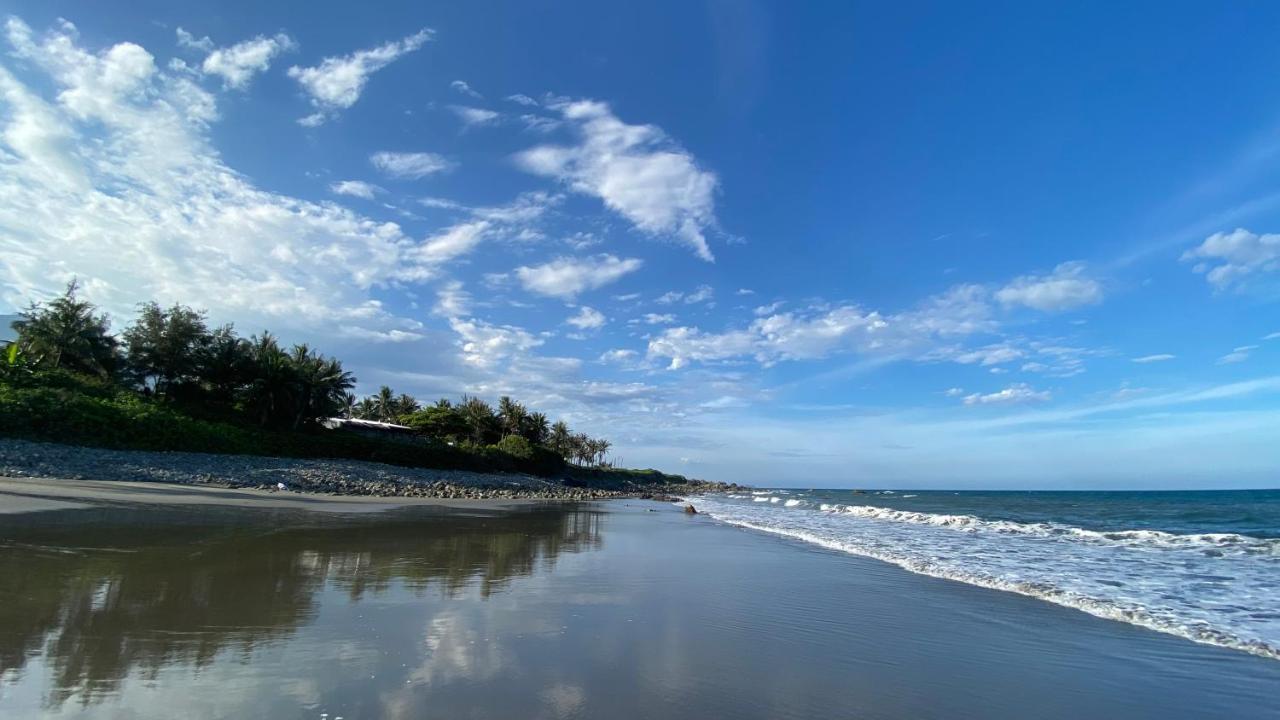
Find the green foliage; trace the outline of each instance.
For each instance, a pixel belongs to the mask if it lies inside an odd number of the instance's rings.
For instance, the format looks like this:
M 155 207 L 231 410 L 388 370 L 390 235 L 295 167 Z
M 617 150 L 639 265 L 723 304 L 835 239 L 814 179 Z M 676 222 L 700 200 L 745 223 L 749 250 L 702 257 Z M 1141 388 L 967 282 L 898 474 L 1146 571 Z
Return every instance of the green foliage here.
M 34 303 L 11 325 L 18 335 L 17 343 L 33 365 L 43 368 L 66 369 L 102 377 L 111 377 L 120 365 L 116 339 L 109 334 L 109 322 L 106 314 L 95 314 L 94 305 L 77 297 L 78 285 L 73 279 L 62 295 L 47 303 Z
M 122 334 L 129 371 L 145 386 L 151 386 L 160 394 L 167 394 L 176 384 L 194 382 L 199 379 L 213 338 L 206 325 L 204 314 L 181 305 L 175 305 L 166 311 L 154 302 L 141 304 L 139 318 Z
M 448 400 L 442 400 L 435 404 L 402 418 L 402 422 L 424 436 L 457 442 L 470 436 L 470 428 L 461 414 Z
M 35 303 L 12 324 L 19 337 L 0 354 L 0 434 L 105 447 L 361 459 L 409 466 L 514 471 L 551 475 L 564 472 L 567 461 L 597 469 L 605 467 L 609 441 L 572 433 L 564 422 L 550 423 L 546 415 L 503 395 L 496 409 L 480 398 L 464 396 L 458 404 L 443 399 L 425 408 L 413 397 L 384 386 L 374 395 L 360 399 L 350 392 L 356 379 L 337 361 L 300 344 L 286 350 L 269 331 L 244 340 L 228 325 L 209 330 L 204 313 L 179 304 L 166 309 L 153 302 L 141 304 L 137 320 L 122 333 L 124 353 L 110 332 L 107 317 L 78 297 L 74 280 L 62 296 L 43 304 Z M 321 430 L 319 420 L 339 415 L 408 425 L 414 432 L 409 437 L 377 438 L 346 432 Z
M 531 458 L 533 454 L 533 445 L 523 437 L 518 435 L 508 435 L 500 440 L 497 445 L 498 449 L 515 457 L 523 459 Z

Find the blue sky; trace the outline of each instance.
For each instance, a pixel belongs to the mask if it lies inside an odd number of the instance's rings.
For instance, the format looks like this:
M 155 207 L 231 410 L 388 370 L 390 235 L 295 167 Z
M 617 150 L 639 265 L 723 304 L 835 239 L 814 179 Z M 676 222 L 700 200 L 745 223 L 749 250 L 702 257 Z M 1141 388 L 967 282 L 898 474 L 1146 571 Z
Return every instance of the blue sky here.
M 6 2 L 0 71 L 0 313 L 53 294 L 72 276 L 123 325 L 141 299 L 189 303 L 249 334 L 265 327 L 343 358 L 370 392 L 383 383 L 424 397 L 510 394 L 614 442 L 618 461 L 716 479 L 799 486 L 996 487 L 1219 487 L 1280 485 L 1280 318 L 1280 56 L 1269 36 L 1280 8 L 1090 4 L 1055 9 L 1025 5 L 653 3 L 622 9 L 591 3 L 385 4 L 374 14 L 337 3 L 174 3 Z

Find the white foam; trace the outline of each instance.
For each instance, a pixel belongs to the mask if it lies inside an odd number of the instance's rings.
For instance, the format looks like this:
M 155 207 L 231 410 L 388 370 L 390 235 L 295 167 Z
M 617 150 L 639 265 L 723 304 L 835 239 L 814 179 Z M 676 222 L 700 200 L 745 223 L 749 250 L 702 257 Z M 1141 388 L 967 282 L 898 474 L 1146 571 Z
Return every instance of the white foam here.
M 1280 540 L 1232 534 L 1179 534 L 1150 530 L 1098 531 L 1051 523 L 1023 523 L 985 519 L 969 515 L 924 513 L 871 506 L 819 503 L 816 508 L 783 512 L 712 496 L 701 500 L 700 511 L 729 523 L 895 564 L 909 571 L 1039 598 L 1098 616 L 1280 660 L 1280 599 L 1275 590 L 1280 573 Z
M 797 499 L 787 499 L 784 504 L 785 507 L 794 507 L 799 505 L 804 501 Z

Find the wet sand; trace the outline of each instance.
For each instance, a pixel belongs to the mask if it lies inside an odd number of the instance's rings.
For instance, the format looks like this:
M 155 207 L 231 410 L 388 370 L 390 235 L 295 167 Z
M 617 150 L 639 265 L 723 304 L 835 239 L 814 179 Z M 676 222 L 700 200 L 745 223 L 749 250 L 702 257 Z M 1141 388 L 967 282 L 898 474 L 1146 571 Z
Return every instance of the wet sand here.
M 511 507 L 495 513 L 418 504 L 381 513 L 309 512 L 253 506 L 112 503 L 97 506 L 0 516 L 0 716 L 20 718 L 247 718 L 512 718 L 979 719 L 1159 718 L 1163 720 L 1280 718 L 1280 662 L 1196 643 L 1020 596 L 909 573 L 887 564 L 726 526 L 667 504 L 633 501 Z

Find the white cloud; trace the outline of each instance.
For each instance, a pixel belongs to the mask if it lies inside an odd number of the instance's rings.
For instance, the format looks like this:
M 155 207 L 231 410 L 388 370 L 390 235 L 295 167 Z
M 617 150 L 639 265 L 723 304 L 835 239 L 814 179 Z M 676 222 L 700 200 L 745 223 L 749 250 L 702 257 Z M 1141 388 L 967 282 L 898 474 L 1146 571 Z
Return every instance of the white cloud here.
M 1176 356 L 1171 354 L 1154 354 L 1133 358 L 1131 362 L 1143 364 L 1167 361 L 1175 359 Z
M 599 361 L 603 363 L 624 363 L 634 359 L 639 355 L 636 351 L 628 349 L 612 349 L 601 354 Z
M 685 304 L 694 304 L 707 301 L 714 297 L 714 291 L 712 287 L 708 285 L 700 285 L 695 290 L 684 297 Z
M 581 142 L 574 146 L 541 145 L 520 153 L 515 157 L 519 166 L 532 173 L 557 179 L 577 192 L 595 196 L 647 234 L 672 236 L 689 246 L 702 260 L 713 261 L 704 231 L 715 226 L 714 197 L 718 182 L 715 174 L 700 169 L 690 153 L 672 145 L 660 129 L 650 125 L 628 125 L 617 118 L 606 104 L 593 101 L 558 102 L 552 106 L 579 131 Z
M 567 323 L 583 330 L 600 328 L 604 326 L 606 322 L 606 318 L 603 314 L 596 310 L 586 306 L 582 306 L 576 315 L 566 320 Z
M 433 174 L 445 172 L 453 168 L 454 164 L 439 154 L 424 152 L 399 152 L 381 151 L 370 156 L 370 160 L 374 167 L 389 176 L 404 179 L 418 179 Z
M 1255 350 L 1260 346 L 1254 345 L 1246 345 L 1235 348 L 1229 353 L 1219 358 L 1218 364 L 1232 364 L 1242 362 L 1249 359 L 1251 351 Z
M 526 113 L 519 116 L 520 121 L 524 124 L 526 130 L 539 133 L 549 133 L 555 130 L 561 126 L 563 122 L 554 118 L 536 114 Z
M 786 302 L 781 301 L 777 301 L 766 305 L 756 307 L 753 311 L 754 314 L 758 316 L 764 316 L 772 314 L 778 311 Z
M 215 44 L 209 37 L 197 38 L 192 34 L 179 26 L 176 30 L 177 42 L 179 46 L 206 52 L 210 52 L 215 48 Z
M 663 324 L 669 324 L 675 322 L 675 315 L 671 314 L 665 314 L 647 313 L 639 319 L 646 324 L 654 325 Z
M 765 365 L 784 360 L 818 359 L 841 353 L 867 354 L 882 357 L 914 357 L 921 360 L 949 360 L 961 362 L 1005 362 L 1010 354 L 993 347 L 965 350 L 939 345 L 940 341 L 991 331 L 995 328 L 984 291 L 977 286 L 961 285 L 927 299 L 914 309 L 892 315 L 866 310 L 854 305 L 826 306 L 758 317 L 748 327 L 717 334 L 686 327 L 669 329 L 649 343 L 649 358 L 668 358 L 672 369 L 683 367 L 691 361 L 710 362 L 750 358 Z
M 138 301 L 182 302 L 209 309 L 212 316 L 289 328 L 324 328 L 328 333 L 386 340 L 417 338 L 422 324 L 394 314 L 371 296 L 375 287 L 420 280 L 430 271 L 410 254 L 416 244 L 394 223 L 375 221 L 332 204 L 318 204 L 260 189 L 223 162 L 207 141 L 208 124 L 217 119 L 215 99 L 185 76 L 158 71 L 151 55 L 139 45 L 123 42 L 96 53 L 80 49 L 74 28 L 66 23 L 39 40 L 23 22 L 11 18 L 6 25 L 7 41 L 38 77 L 29 85 L 0 66 L 0 94 L 7 109 L 0 122 L 0 282 L 5 302 L 16 306 L 57 291 L 73 275 L 83 279 L 87 298 L 128 317 Z
M 747 296 L 754 295 L 756 291 L 746 288 L 739 288 L 735 293 L 736 295 L 741 296 Z
M 426 239 L 422 244 L 407 253 L 421 264 L 432 265 L 443 263 L 469 253 L 484 239 L 491 225 L 486 221 L 474 221 L 455 225 Z
M 1197 247 L 1187 251 L 1182 256 L 1182 261 L 1197 261 L 1193 271 L 1205 274 L 1209 283 L 1219 290 L 1241 285 L 1249 276 L 1280 270 L 1280 234 L 1258 234 L 1242 228 L 1229 233 L 1221 232 L 1209 236 Z
M 463 288 L 463 284 L 459 281 L 450 281 L 442 285 L 437 291 L 437 302 L 433 310 L 433 314 L 448 318 L 459 318 L 469 314 L 471 297 Z
M 587 290 L 593 290 L 616 281 L 626 275 L 639 269 L 643 264 L 641 260 L 633 258 L 622 259 L 606 254 L 585 258 L 571 258 L 563 257 L 538 266 L 520 266 L 515 271 L 516 276 L 527 291 L 547 296 L 569 299 Z
M 450 83 L 450 87 L 454 90 L 473 99 L 482 99 L 483 97 L 480 93 L 474 90 L 466 81 L 460 80 L 455 80 Z
M 226 47 L 216 48 L 208 37 L 196 40 L 179 27 L 177 31 L 180 45 L 205 50 L 208 54 L 200 65 L 200 70 L 207 75 L 221 76 L 225 88 L 245 89 L 256 74 L 266 71 L 275 57 L 284 52 L 296 49 L 297 43 L 285 33 L 279 33 L 272 37 L 260 36 Z
M 335 194 L 357 197 L 372 200 L 376 194 L 383 191 L 381 187 L 367 182 L 352 180 L 346 180 L 332 183 L 329 190 Z
M 519 93 L 507 96 L 506 100 L 525 106 L 537 106 L 538 102 L 534 99 L 526 95 Z
M 1027 275 L 1017 278 L 995 293 L 995 298 L 1005 305 L 1019 304 L 1038 310 L 1049 312 L 1062 311 L 1086 305 L 1097 304 L 1104 298 L 1101 285 L 1095 280 L 1085 276 L 1085 264 L 1078 262 L 1068 262 L 1058 265 L 1050 275 L 1044 276 Z
M 977 363 L 983 366 L 988 366 L 1006 363 L 1021 359 L 1026 356 L 1024 351 L 1006 344 L 994 344 L 959 353 L 951 359 L 960 364 L 972 364 Z
M 450 326 L 460 337 L 458 344 L 461 351 L 463 361 L 469 365 L 481 368 L 490 368 L 518 353 L 525 353 L 543 344 L 543 341 L 522 328 L 508 325 L 493 325 L 483 321 L 472 319 L 450 318 Z
M 963 398 L 964 405 L 1007 404 L 1017 404 L 1033 402 L 1044 402 L 1051 399 L 1051 394 L 1047 391 L 1036 391 L 1024 383 L 1016 383 L 1002 390 L 988 394 L 971 394 Z
M 957 387 L 953 387 L 943 392 L 946 397 L 958 397 L 963 396 L 966 392 L 961 388 Z
M 675 291 L 670 291 L 658 297 L 655 301 L 660 304 L 672 304 L 681 300 L 684 296 L 683 292 Z
M 389 42 L 376 48 L 357 51 L 345 56 L 324 58 L 318 66 L 310 67 L 292 66 L 288 71 L 289 77 L 295 79 L 310 96 L 310 101 L 316 112 L 299 121 L 306 125 L 314 126 L 322 123 L 339 111 L 351 107 L 359 98 L 370 76 L 405 54 L 415 51 L 432 38 L 433 31 L 424 29 L 399 41 Z
M 1263 337 L 1263 340 L 1269 340 L 1280 339 L 1280 332 L 1273 332 Z
M 457 105 L 448 106 L 452 112 L 459 117 L 465 126 L 470 127 L 488 124 L 493 122 L 501 117 L 500 113 L 487 109 Z

